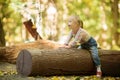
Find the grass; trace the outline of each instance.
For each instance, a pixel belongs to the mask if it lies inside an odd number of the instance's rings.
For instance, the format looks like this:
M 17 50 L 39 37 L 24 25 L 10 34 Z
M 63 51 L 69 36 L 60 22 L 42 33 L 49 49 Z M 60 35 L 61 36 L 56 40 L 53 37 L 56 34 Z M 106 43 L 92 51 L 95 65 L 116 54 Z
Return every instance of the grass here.
M 88 76 L 51 76 L 47 77 L 43 76 L 34 76 L 24 77 L 17 74 L 16 70 L 16 66 L 17 65 L 8 63 L 2 62 L 0 62 L 0 80 L 120 80 L 120 77 L 106 77 L 98 78 L 94 75 Z

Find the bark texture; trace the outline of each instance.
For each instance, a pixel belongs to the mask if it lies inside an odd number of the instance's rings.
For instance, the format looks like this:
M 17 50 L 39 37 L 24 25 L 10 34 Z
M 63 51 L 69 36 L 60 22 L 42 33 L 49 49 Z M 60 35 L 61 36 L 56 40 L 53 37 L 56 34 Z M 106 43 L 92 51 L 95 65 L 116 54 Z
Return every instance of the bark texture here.
M 33 24 L 31 20 L 31 19 L 23 23 L 24 24 L 26 28 L 35 40 L 42 39 L 42 37 L 37 33 L 36 28 L 33 28 Z
M 45 49 L 54 49 L 59 47 L 57 46 L 61 46 L 60 45 L 54 42 L 47 40 L 40 40 L 38 41 L 32 42 L 20 44 L 12 46 L 4 47 L 0 47 L 0 61 L 10 62 L 11 63 L 15 63 L 16 61 L 16 59 L 18 55 L 19 51 L 22 51 L 20 50 L 29 48 L 33 49 L 31 48 Z
M 6 42 L 5 41 L 5 34 L 3 28 L 2 18 L 1 20 L 0 18 L 0 47 L 6 46 L 5 45 Z
M 43 75 L 47 76 L 56 75 L 91 75 L 95 74 L 96 70 L 95 72 L 96 69 L 94 65 L 93 61 L 91 57 L 91 55 L 88 51 L 84 50 L 72 49 L 68 49 L 60 48 L 62 49 L 49 50 L 31 49 L 27 49 L 21 50 L 18 56 L 17 61 L 17 69 L 18 73 L 25 76 L 36 75 Z M 99 50 L 101 63 L 102 67 L 103 75 L 108 76 L 120 76 L 120 51 L 106 50 Z

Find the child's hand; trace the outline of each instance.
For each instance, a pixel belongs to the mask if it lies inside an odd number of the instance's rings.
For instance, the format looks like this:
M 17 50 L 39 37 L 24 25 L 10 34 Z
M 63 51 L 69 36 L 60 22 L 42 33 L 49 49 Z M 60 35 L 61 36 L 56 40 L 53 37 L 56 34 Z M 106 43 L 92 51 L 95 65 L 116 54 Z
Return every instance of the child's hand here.
M 63 45 L 58 48 L 71 48 L 71 46 L 67 45 Z
M 71 46 L 65 46 L 65 48 L 71 48 Z

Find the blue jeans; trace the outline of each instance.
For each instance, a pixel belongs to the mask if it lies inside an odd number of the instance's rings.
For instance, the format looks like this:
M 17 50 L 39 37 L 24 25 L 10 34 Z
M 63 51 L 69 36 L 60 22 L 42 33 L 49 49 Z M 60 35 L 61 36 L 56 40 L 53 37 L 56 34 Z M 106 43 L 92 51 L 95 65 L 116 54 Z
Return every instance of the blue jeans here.
M 98 52 L 97 45 L 96 41 L 91 37 L 86 43 L 81 44 L 78 48 L 85 49 L 89 50 L 91 52 L 93 60 L 96 66 L 101 65 L 99 55 L 98 57 Z

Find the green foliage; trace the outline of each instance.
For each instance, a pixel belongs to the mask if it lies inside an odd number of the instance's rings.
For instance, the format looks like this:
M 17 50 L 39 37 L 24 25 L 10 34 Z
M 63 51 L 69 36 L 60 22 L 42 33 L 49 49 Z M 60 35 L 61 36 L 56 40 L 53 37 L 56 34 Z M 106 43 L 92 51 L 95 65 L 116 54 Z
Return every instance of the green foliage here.
M 90 1 L 88 0 L 81 1 L 77 0 L 72 1 L 71 3 L 69 2 L 67 6 L 68 6 L 69 11 L 69 15 L 76 13 L 78 15 L 79 15 L 82 20 L 83 20 L 84 24 L 84 28 L 88 30 L 89 32 L 94 34 L 95 33 L 98 31 L 94 31 L 92 30 L 96 30 L 100 28 L 99 24 L 100 20 L 99 22 L 100 15 L 99 6 L 100 2 L 95 0 Z M 98 14 L 95 14 L 96 13 Z
M 59 32 L 63 31 L 63 33 L 60 33 L 59 37 L 61 38 L 63 36 L 68 34 L 69 30 L 69 29 L 67 26 L 67 17 L 70 15 L 74 14 L 79 15 L 79 17 L 83 20 L 84 26 L 84 27 L 93 37 L 97 38 L 97 39 L 101 46 L 105 48 L 108 46 L 110 50 L 112 43 L 111 39 L 112 41 L 111 35 L 115 33 L 111 32 L 113 29 L 113 22 L 111 8 L 111 0 L 54 0 L 56 1 L 52 0 L 55 2 L 52 2 L 57 9 L 57 16 L 58 14 L 57 21 L 57 31 Z M 24 9 L 22 8 L 25 3 L 27 3 L 27 1 L 23 0 L 25 1 L 19 0 L 21 1 L 15 0 L 1 0 L 0 3 L 0 10 L 1 10 L 0 14 L 0 18 L 2 19 L 4 26 L 4 28 L 6 35 L 5 37 L 7 42 L 9 43 L 14 42 L 19 42 L 23 40 L 21 32 L 23 31 L 22 28 L 23 27 L 22 22 L 23 16 L 21 16 L 20 10 Z M 50 2 L 46 2 L 46 4 L 43 0 L 41 3 L 45 8 L 43 9 L 42 16 L 43 20 L 42 25 L 44 30 L 46 26 L 45 24 L 47 23 L 46 18 L 46 10 L 48 7 L 48 3 Z M 119 34 L 120 32 L 120 30 L 119 28 L 116 30 Z M 105 31 L 104 29 L 104 24 L 107 26 Z M 102 37 L 102 36 L 106 34 L 106 38 Z M 107 41 L 104 43 L 108 45 L 104 45 L 103 41 Z M 37 1 L 33 0 L 34 3 L 37 3 L 35 2 Z M 44 31 L 43 34 L 46 34 Z M 30 5 L 33 6 L 34 4 Z M 119 22 L 120 24 L 120 21 L 118 21 Z
M 4 27 L 5 34 L 6 34 L 5 38 L 7 42 L 10 42 L 14 40 L 14 41 L 18 41 L 14 39 L 16 38 L 15 37 L 19 35 L 20 37 L 19 32 L 20 34 L 21 21 L 21 17 L 19 13 L 14 11 L 13 7 L 11 6 L 10 5 L 11 1 L 10 3 L 10 0 L 1 0 L 0 3 L 1 7 L 0 18 L 2 19 L 2 23 Z M 15 5 L 14 7 L 16 7 Z M 16 31 L 17 30 L 19 31 Z

